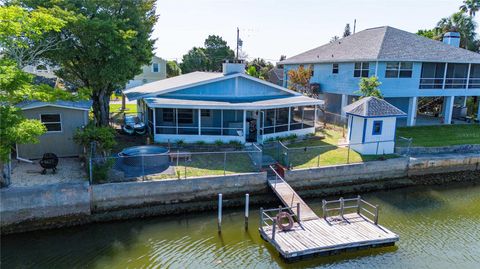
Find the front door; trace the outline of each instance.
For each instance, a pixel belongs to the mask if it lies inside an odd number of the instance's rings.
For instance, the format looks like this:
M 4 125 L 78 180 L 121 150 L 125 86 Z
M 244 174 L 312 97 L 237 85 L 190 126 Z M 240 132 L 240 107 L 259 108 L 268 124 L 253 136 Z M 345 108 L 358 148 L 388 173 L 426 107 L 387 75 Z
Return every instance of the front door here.
M 246 134 L 246 142 L 254 143 L 257 142 L 258 124 L 258 115 L 257 111 L 247 111 L 246 114 L 246 123 L 247 127 Z

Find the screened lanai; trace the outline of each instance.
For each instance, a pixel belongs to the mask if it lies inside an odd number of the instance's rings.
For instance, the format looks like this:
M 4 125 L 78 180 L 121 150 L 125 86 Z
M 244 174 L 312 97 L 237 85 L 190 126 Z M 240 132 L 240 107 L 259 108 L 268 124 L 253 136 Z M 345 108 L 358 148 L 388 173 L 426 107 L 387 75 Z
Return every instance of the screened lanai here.
M 222 108 L 223 109 L 211 108 L 157 107 L 151 102 L 147 100 L 148 118 L 150 133 L 154 136 L 156 141 L 166 141 L 183 140 L 187 142 L 196 142 L 200 141 L 209 142 L 213 142 L 219 140 L 226 142 L 233 140 L 241 142 L 260 142 L 272 137 L 289 135 L 294 133 L 300 135 L 314 131 L 315 125 L 316 109 L 320 100 L 313 101 L 309 100 L 313 105 L 290 106 L 271 108 L 252 107 L 252 105 L 246 106 L 242 109 Z

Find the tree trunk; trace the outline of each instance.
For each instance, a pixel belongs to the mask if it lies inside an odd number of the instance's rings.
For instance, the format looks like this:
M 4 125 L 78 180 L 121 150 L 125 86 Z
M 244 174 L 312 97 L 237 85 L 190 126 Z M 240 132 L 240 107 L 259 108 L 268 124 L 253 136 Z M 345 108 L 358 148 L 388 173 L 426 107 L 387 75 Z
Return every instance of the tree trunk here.
M 103 89 L 99 90 L 94 90 L 92 94 L 93 107 L 93 111 L 95 119 L 96 125 L 99 126 L 108 126 L 109 124 L 109 107 L 110 95 L 109 95 L 107 90 Z
M 5 163 L 2 161 L 0 161 L 0 175 L 1 173 L 0 180 L 0 187 L 8 187 L 11 183 L 11 157 L 9 153 L 9 160 Z
M 126 110 L 126 98 L 124 93 L 123 92 L 122 90 L 122 99 L 121 106 L 121 110 L 124 111 Z

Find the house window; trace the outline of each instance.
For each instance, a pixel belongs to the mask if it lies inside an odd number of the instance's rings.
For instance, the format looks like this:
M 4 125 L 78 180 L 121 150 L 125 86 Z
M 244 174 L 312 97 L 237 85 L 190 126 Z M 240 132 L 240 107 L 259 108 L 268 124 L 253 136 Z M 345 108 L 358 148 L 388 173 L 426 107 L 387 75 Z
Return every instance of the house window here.
M 386 70 L 385 75 L 386 78 L 411 78 L 412 76 L 412 72 L 413 64 L 410 62 L 387 62 Z
M 153 63 L 152 66 L 152 72 L 157 73 L 159 72 L 159 64 L 157 63 Z
M 444 77 L 445 73 L 445 63 L 422 63 L 422 68 L 419 88 L 422 89 L 439 89 L 443 88 Z
M 314 67 L 315 66 L 311 65 L 309 67 L 311 71 L 311 74 L 310 74 L 312 78 L 314 75 Z
M 382 127 L 383 121 L 375 121 L 374 120 L 373 125 L 372 135 L 381 135 L 382 131 Z
M 201 117 L 210 117 L 210 114 L 211 116 L 210 110 L 201 110 Z
M 356 62 L 354 68 L 354 77 L 369 77 L 369 63 L 367 62 Z
M 178 109 L 178 123 L 181 124 L 192 124 L 193 122 L 193 110 L 191 109 Z
M 170 108 L 163 108 L 162 112 L 163 112 L 162 116 L 163 120 L 163 122 L 168 122 L 173 123 L 174 119 L 174 109 Z
M 47 132 L 60 132 L 62 131 L 62 127 L 60 114 L 41 114 L 40 117 L 42 123 L 43 123 L 47 130 Z
M 339 65 L 337 64 L 332 64 L 332 74 L 338 74 L 339 72 Z

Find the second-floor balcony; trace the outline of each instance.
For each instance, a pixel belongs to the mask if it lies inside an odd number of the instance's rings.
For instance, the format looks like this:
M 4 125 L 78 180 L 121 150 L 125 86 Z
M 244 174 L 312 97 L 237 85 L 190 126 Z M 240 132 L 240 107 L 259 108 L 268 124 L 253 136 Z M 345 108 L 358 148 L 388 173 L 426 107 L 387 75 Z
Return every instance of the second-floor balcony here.
M 422 71 L 419 86 L 420 89 L 480 89 L 480 64 L 467 64 L 445 63 L 422 63 Z
M 480 78 L 468 78 L 470 79 L 464 78 L 420 78 L 420 89 L 466 89 L 464 88 L 472 89 L 476 89 L 480 88 Z

